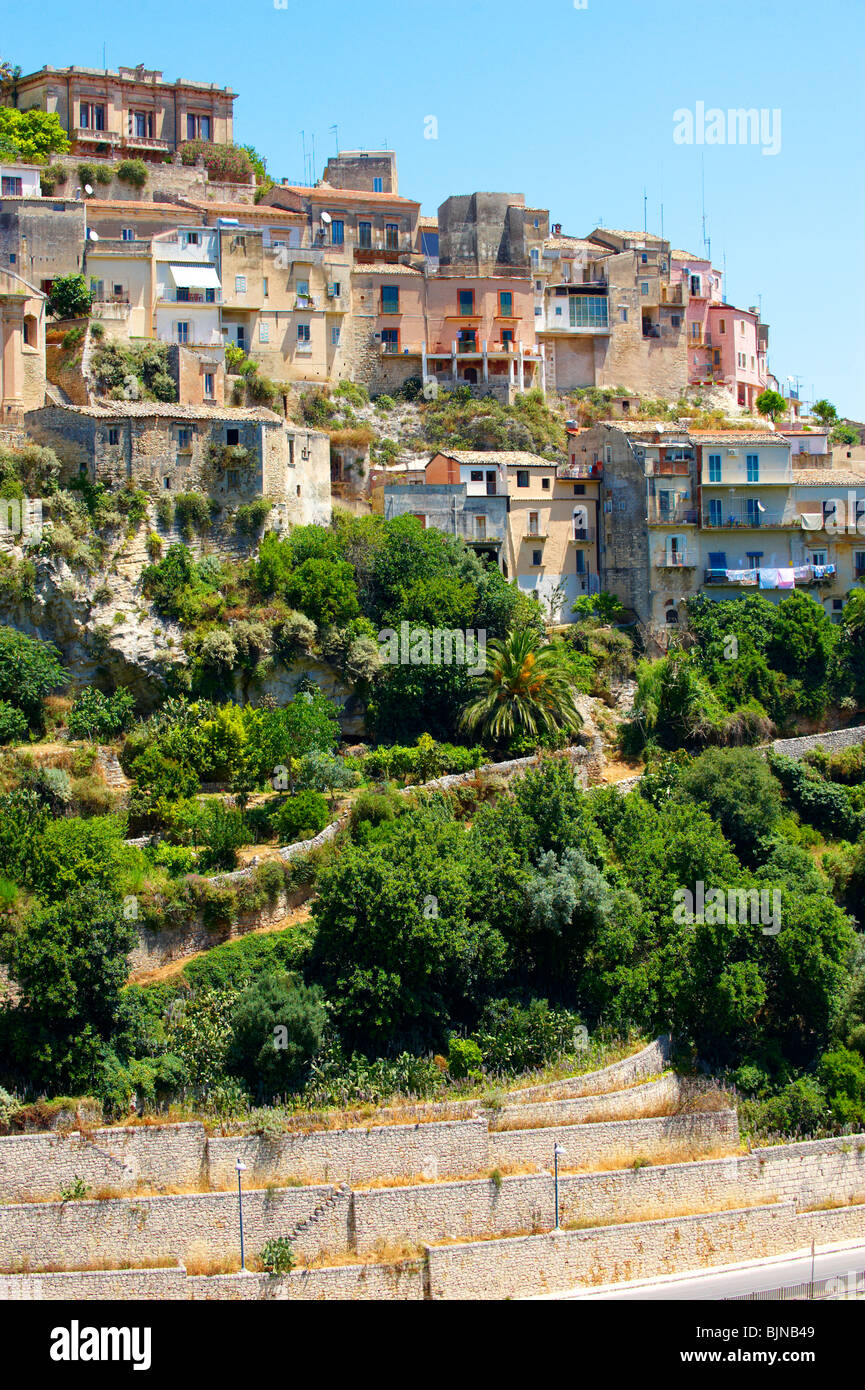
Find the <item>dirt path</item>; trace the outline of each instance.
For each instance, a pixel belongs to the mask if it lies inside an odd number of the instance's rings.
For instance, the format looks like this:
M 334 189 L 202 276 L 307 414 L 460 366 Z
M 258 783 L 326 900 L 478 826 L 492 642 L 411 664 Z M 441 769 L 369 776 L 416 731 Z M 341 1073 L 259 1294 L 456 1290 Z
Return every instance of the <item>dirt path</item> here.
M 220 945 L 227 944 L 228 940 L 235 941 L 254 935 L 261 935 L 285 930 L 309 920 L 312 914 L 309 902 L 291 911 L 279 921 L 245 932 L 207 949 L 174 959 L 154 969 L 137 971 L 129 976 L 127 983 L 131 984 L 148 985 L 157 983 L 173 978 L 182 972 L 189 962 L 209 954 Z
M 641 775 L 643 770 L 642 764 L 610 760 L 605 763 L 603 771 L 604 782 L 610 784 Z

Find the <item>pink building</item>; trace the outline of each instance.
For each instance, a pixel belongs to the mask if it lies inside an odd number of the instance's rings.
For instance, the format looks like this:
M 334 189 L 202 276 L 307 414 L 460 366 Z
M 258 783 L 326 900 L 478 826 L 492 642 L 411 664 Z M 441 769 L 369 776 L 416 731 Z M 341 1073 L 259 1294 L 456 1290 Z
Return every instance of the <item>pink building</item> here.
M 443 380 L 458 380 L 474 384 L 509 383 L 521 391 L 543 386 L 542 357 L 535 338 L 534 313 L 534 294 L 531 280 L 520 276 L 439 276 L 426 281 L 427 317 L 426 350 L 423 365 L 423 376 L 431 375 Z
M 753 409 L 756 398 L 770 384 L 767 364 L 768 326 L 762 323 L 757 308 L 741 309 L 724 302 L 722 277 L 709 260 L 681 251 L 672 251 L 671 256 L 671 282 L 683 282 L 685 304 L 689 379 L 692 384 L 721 385 L 731 392 L 739 406 L 749 410 Z

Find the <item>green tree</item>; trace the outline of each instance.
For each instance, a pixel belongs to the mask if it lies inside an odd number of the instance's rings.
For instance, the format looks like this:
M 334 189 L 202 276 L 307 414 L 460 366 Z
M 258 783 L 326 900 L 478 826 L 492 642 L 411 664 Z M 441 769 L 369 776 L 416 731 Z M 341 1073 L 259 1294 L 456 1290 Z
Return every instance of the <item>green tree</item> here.
M 715 748 L 704 751 L 681 775 L 676 790 L 677 796 L 703 805 L 720 824 L 723 831 L 738 853 L 750 860 L 755 856 L 759 842 L 775 828 L 780 814 L 781 800 L 778 784 L 761 754 L 750 748 Z
M 109 696 L 93 687 L 87 687 L 77 696 L 67 717 L 67 729 L 72 739 L 110 739 L 128 727 L 132 720 L 135 702 L 132 693 L 122 687 Z
M 67 1088 L 79 1092 L 92 1086 L 99 1073 L 106 1048 L 115 1029 L 121 993 L 128 975 L 127 954 L 134 942 L 134 927 L 124 917 L 120 902 L 96 883 L 73 886 L 61 901 L 32 910 L 21 933 L 5 939 L 5 957 L 11 975 L 21 992 L 21 1003 L 16 1013 L 18 1059 L 34 1085 L 56 1093 Z
M 71 145 L 57 113 L 47 113 L 35 108 L 25 111 L 9 106 L 0 106 L 0 144 L 15 157 L 26 163 L 45 164 L 53 154 L 67 153 Z
M 837 420 L 837 411 L 834 405 L 826 399 L 822 398 L 813 404 L 811 414 L 819 420 L 822 425 L 833 425 Z
M 359 614 L 359 608 L 353 572 L 347 563 L 337 559 L 309 558 L 292 571 L 284 584 L 283 593 L 287 601 L 320 625 L 343 625 Z
M 231 1016 L 232 1036 L 228 1054 L 228 1065 L 243 1078 L 253 1094 L 268 1099 L 300 1089 L 305 1081 L 310 1061 L 320 1047 L 327 1020 L 327 1009 L 321 989 L 314 985 L 308 988 L 297 975 L 266 974 L 253 982 L 240 994 Z
M 786 401 L 782 394 L 775 390 L 767 389 L 758 395 L 755 402 L 757 410 L 760 414 L 775 421 L 786 412 Z
M 555 644 L 545 644 L 531 631 L 510 633 L 503 641 L 493 640 L 487 647 L 485 672 L 476 678 L 478 694 L 464 709 L 461 719 L 463 727 L 472 732 L 481 731 L 489 740 L 505 745 L 521 734 L 535 739 L 543 734 L 577 731 L 582 721 L 574 703 L 574 688 L 570 678 L 562 648 Z
M 120 874 L 126 823 L 122 816 L 108 815 L 87 818 L 75 817 L 49 821 L 33 846 L 31 859 L 27 869 L 27 881 L 41 897 L 60 900 L 80 886 L 91 883 L 108 892 L 117 891 Z
M 51 643 L 28 637 L 9 627 L 0 626 L 0 697 L 22 710 L 33 728 L 41 728 L 43 699 L 63 682 L 65 674 L 57 648 Z
M 52 283 L 47 305 L 48 313 L 61 320 L 89 316 L 92 300 L 91 292 L 85 277 L 79 274 L 69 274 L 56 278 Z

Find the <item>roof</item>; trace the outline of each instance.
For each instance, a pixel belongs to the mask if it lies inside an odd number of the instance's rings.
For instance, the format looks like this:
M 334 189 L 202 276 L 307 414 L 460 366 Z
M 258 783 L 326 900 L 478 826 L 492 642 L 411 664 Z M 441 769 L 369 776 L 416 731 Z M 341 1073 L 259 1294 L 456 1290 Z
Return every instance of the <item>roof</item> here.
M 865 477 L 865 464 L 862 464 L 862 471 L 858 472 L 851 469 L 815 468 L 793 469 L 793 479 L 795 484 L 806 486 L 836 485 L 845 486 L 861 486 Z
M 431 457 L 441 456 L 462 464 L 488 464 L 495 462 L 510 467 L 544 467 L 548 469 L 556 466 L 554 461 L 526 451 L 495 450 L 489 451 L 456 450 L 442 448 L 435 451 Z
M 197 205 L 184 202 L 183 204 L 138 200 L 104 199 L 88 199 L 86 205 L 90 209 L 98 211 L 100 215 L 105 215 L 113 212 L 127 214 L 134 212 L 145 216 L 171 214 L 180 221 L 187 212 L 190 206 L 194 207 Z
M 282 424 L 283 417 L 263 407 L 221 408 L 157 402 L 111 402 L 103 404 L 83 406 L 62 404 L 51 408 L 66 411 L 72 416 L 83 416 L 96 419 L 139 418 L 159 417 L 169 419 L 244 421 L 254 421 Z M 322 433 L 319 431 L 307 431 L 300 427 L 306 433 Z
M 314 187 L 287 185 L 280 185 L 273 192 L 284 190 L 311 201 L 322 202 L 363 202 L 384 206 L 392 204 L 401 204 L 407 207 L 420 207 L 420 202 L 392 193 L 340 188 L 322 181 Z M 261 203 L 257 206 L 267 206 Z
M 544 247 L 552 249 L 574 249 L 591 251 L 596 256 L 613 254 L 611 249 L 585 239 L 569 235 L 559 234 L 550 236 L 544 239 Z
M 728 445 L 752 443 L 756 444 L 786 446 L 787 442 L 784 438 L 773 431 L 743 430 L 732 430 L 728 431 L 689 431 L 692 439 L 696 445 Z
M 709 257 L 696 253 L 692 253 L 679 249 L 673 249 L 670 253 L 672 260 L 679 260 L 691 262 L 693 261 L 711 264 Z
M 409 266 L 398 263 L 369 263 L 357 262 L 350 269 L 353 276 L 358 276 L 368 272 L 386 275 L 391 277 L 400 276 L 413 276 L 423 278 L 422 272 Z
M 212 201 L 201 202 L 185 200 L 184 207 L 188 206 L 193 207 L 201 213 L 236 218 L 240 221 L 244 219 L 269 222 L 276 220 L 285 220 L 294 223 L 305 221 L 305 216 L 302 212 L 284 209 L 265 204 L 243 203 L 232 203 Z
M 24 287 L 24 291 L 13 289 L 9 291 L 5 291 L 0 288 L 0 294 L 8 294 L 21 295 L 26 298 L 34 298 L 46 300 L 47 296 L 43 292 L 21 276 L 6 267 L 0 267 L 0 282 L 4 279 L 14 280 L 20 285 Z
M 673 422 L 656 420 L 616 418 L 598 422 L 608 428 L 619 430 L 623 433 L 630 436 L 657 434 L 661 433 L 679 436 L 688 434 L 687 426 Z

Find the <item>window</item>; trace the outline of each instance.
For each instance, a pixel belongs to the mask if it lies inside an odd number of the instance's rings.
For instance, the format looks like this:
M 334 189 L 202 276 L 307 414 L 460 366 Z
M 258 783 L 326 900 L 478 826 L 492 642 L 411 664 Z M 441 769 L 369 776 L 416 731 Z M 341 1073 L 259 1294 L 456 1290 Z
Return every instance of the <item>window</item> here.
M 154 124 L 154 113 L 137 111 L 128 113 L 128 134 L 136 138 L 153 138 L 155 129 Z
M 620 322 L 624 323 L 628 323 L 628 309 L 625 307 L 620 307 Z
M 189 340 L 189 333 L 190 325 L 188 321 L 178 321 L 175 326 L 176 328 L 176 341 L 181 344 L 186 344 Z
M 399 314 L 399 290 L 398 286 L 381 285 L 381 314 Z
M 746 458 L 746 463 L 747 481 L 753 483 L 759 481 L 759 456 L 755 454 L 749 454 Z
M 865 551 L 863 551 L 854 553 L 854 567 L 857 577 L 862 577 L 865 573 Z
M 309 298 L 309 283 L 308 279 L 297 279 L 296 292 L 299 298 Z
M 670 320 L 671 326 L 677 330 L 680 326 L 681 320 L 681 315 L 671 315 Z
M 331 346 L 338 346 L 340 342 L 340 325 L 335 325 L 331 327 Z
M 204 373 L 204 392 L 205 398 L 212 399 L 215 395 L 215 377 L 213 373 Z
M 570 326 L 580 328 L 606 328 L 608 324 L 608 304 L 606 296 L 584 295 L 570 295 L 569 302 Z
M 380 193 L 383 191 L 383 181 L 382 177 L 373 177 L 373 192 Z
M 512 352 L 514 344 L 514 331 L 511 329 L 504 329 L 502 332 L 502 349 Z
M 535 267 L 539 264 L 539 250 L 536 248 L 531 248 L 530 255 L 532 266 Z
M 331 243 L 335 246 L 342 246 L 344 243 L 344 221 L 335 219 L 331 222 Z
M 726 334 L 726 320 L 722 318 L 718 322 L 719 332 L 722 336 Z
M 641 264 L 648 264 L 648 255 L 644 251 L 641 255 Z
M 727 568 L 726 552 L 709 552 L 708 557 L 708 565 L 710 569 L 717 570 L 723 570 Z
M 298 344 L 306 344 L 310 342 L 310 327 L 309 323 L 298 323 L 297 328 L 297 340 Z
M 577 496 L 580 495 L 585 495 L 586 489 L 584 483 L 573 483 L 573 495 Z
M 201 244 L 200 234 L 196 231 L 188 231 L 183 233 L 183 240 L 185 245 L 190 246 L 190 245 L 197 246 Z
M 701 296 L 701 277 L 698 275 L 690 275 L 690 292 L 692 296 L 699 297 Z
M 470 289 L 460 289 L 458 292 L 458 312 L 460 316 L 472 316 L 474 313 L 474 291 Z
M 529 485 L 529 474 L 528 470 L 517 470 L 516 481 L 518 488 L 527 488 Z
M 328 292 L 331 297 L 338 298 L 341 293 L 341 286 L 340 282 L 334 282 L 329 288 Z
M 550 478 L 546 476 L 542 478 L 542 490 L 550 490 Z
M 236 490 L 239 486 L 239 479 L 240 477 L 239 470 L 227 470 L 227 485 L 230 490 Z
M 483 470 L 470 470 L 470 482 L 483 483 Z
M 372 226 L 371 222 L 361 220 L 358 224 L 358 243 L 359 247 L 369 249 L 372 245 Z
M 14 176 L 2 176 L 2 197 L 23 197 L 23 178 Z
M 542 563 L 542 550 L 532 550 L 532 566 L 540 566 Z
M 261 343 L 269 343 L 269 324 L 266 320 L 261 320 L 259 326 L 259 337 Z
M 809 560 L 812 565 L 821 566 L 825 566 L 827 562 L 827 552 L 824 550 L 814 550 L 810 552 Z
M 499 294 L 499 315 L 502 317 L 513 317 L 513 294 L 509 291 L 501 291 Z
M 383 329 L 381 337 L 382 348 L 385 353 L 392 354 L 398 353 L 399 349 L 399 329 Z
M 643 296 L 648 296 L 649 292 L 649 281 L 642 281 L 640 287 L 642 297 Z
M 720 483 L 722 478 L 721 465 L 721 454 L 710 454 L 708 457 L 708 481 L 711 483 Z
M 757 527 L 761 525 L 761 505 L 757 498 L 748 498 L 746 501 L 746 509 L 747 525 Z
M 476 538 L 482 540 L 486 539 L 486 523 L 487 519 L 484 514 L 477 514 L 474 519 L 475 521 L 475 534 Z
M 720 499 L 710 499 L 708 505 L 708 525 L 712 527 L 720 527 L 722 524 L 722 503 Z
M 245 294 L 247 288 L 246 275 L 235 275 L 235 292 L 241 294 Z
M 125 227 L 121 229 L 121 239 L 125 242 L 132 242 L 135 238 L 134 228 Z
M 188 427 L 179 427 L 177 433 L 177 448 L 182 451 L 191 448 L 192 429 Z
M 269 286 L 268 277 L 263 277 L 262 282 L 263 293 L 263 297 L 265 298 L 269 297 Z
M 105 104 L 87 103 L 80 103 L 80 128 L 98 131 L 104 131 L 106 127 L 105 122 Z
M 211 140 L 211 116 L 203 115 L 187 114 L 187 140 L 199 139 L 207 141 Z
M 111 446 L 115 446 L 119 444 L 120 433 L 119 428 L 109 428 L 108 433 L 108 444 Z
M 385 225 L 385 249 L 395 251 L 399 249 L 399 228 L 397 224 L 391 224 L 389 223 Z
M 163 481 L 163 485 L 165 490 L 170 490 L 171 486 L 171 480 L 169 476 L 164 476 Z
M 760 568 L 763 557 L 763 552 L 746 552 L 747 567 L 751 569 Z
M 528 535 L 536 537 L 540 534 L 539 525 L 539 513 L 536 511 L 530 511 L 528 514 Z

